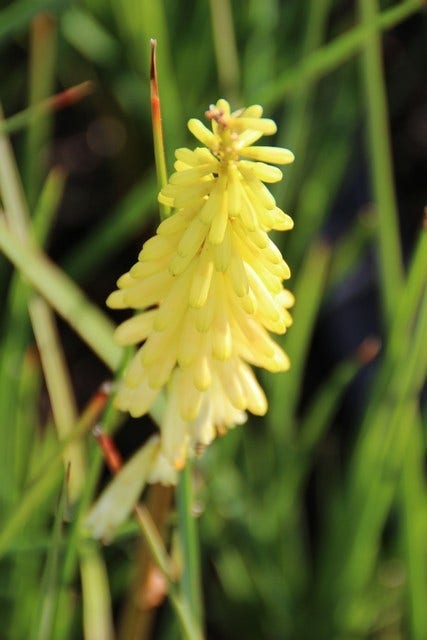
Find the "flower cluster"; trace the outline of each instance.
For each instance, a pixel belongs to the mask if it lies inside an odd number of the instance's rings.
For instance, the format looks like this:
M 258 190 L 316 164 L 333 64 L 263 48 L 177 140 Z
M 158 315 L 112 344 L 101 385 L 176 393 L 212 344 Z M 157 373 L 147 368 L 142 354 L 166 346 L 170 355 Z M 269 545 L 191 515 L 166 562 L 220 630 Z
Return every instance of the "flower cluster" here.
M 270 337 L 269 332 L 283 334 L 291 324 L 290 308 L 294 297 L 281 283 L 291 275 L 280 252 L 268 235 L 269 230 L 289 230 L 293 225 L 291 218 L 280 209 L 264 183 L 275 183 L 283 177 L 281 171 L 270 164 L 286 164 L 293 161 L 293 154 L 287 149 L 253 145 L 261 136 L 275 134 L 276 126 L 273 121 L 262 117 L 262 108 L 257 105 L 231 113 L 229 103 L 222 98 L 206 112 L 212 131 L 196 118 L 188 122 L 189 131 L 205 146 L 192 149 L 183 148 L 176 151 L 175 171 L 158 199 L 175 209 L 175 213 L 160 224 L 155 235 L 144 244 L 137 263 L 117 281 L 118 289 L 109 296 L 107 304 L 114 309 L 130 308 L 140 311 L 117 328 L 116 339 L 122 345 L 141 344 L 126 372 L 116 398 L 116 406 L 136 417 L 148 412 L 162 388 L 167 388 L 167 409 L 161 429 L 161 453 L 163 466 L 167 463 L 178 469 L 183 466 L 188 455 L 211 442 L 214 437 L 246 419 L 246 411 L 262 416 L 267 411 L 267 400 L 252 370 L 252 365 L 276 372 L 289 368 L 288 356 Z

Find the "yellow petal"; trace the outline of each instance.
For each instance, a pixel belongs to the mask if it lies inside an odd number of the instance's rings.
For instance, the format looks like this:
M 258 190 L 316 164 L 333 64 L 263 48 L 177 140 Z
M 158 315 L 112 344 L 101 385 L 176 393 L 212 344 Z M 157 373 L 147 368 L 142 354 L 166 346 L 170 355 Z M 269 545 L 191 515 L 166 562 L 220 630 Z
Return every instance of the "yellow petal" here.
M 230 225 L 227 225 L 225 232 L 223 241 L 221 244 L 213 246 L 212 250 L 214 261 L 215 267 L 217 271 L 225 272 L 228 268 L 230 264 L 232 255 L 232 238 L 230 229 Z
M 170 260 L 170 255 L 165 255 L 167 256 L 163 256 L 158 260 L 145 260 L 139 261 L 131 268 L 129 273 L 134 280 L 133 283 L 134 284 L 136 280 L 150 276 L 154 274 L 159 271 L 164 270 L 167 266 Z M 120 285 L 118 281 L 119 286 L 127 286 L 127 283 L 124 282 L 122 283 L 120 278 Z
M 249 289 L 249 285 L 243 261 L 238 254 L 234 254 L 231 260 L 229 269 L 226 272 L 232 284 L 233 289 L 237 296 L 242 297 L 248 293 Z
M 208 358 L 205 354 L 201 354 L 194 362 L 191 366 L 192 370 L 193 382 L 197 390 L 202 391 L 206 391 L 211 386 L 212 378 L 211 371 Z
M 183 419 L 188 422 L 195 420 L 198 414 L 202 399 L 202 392 L 197 389 L 194 385 L 192 377 L 192 370 L 190 367 L 182 370 L 181 371 L 179 398 L 180 414 Z
M 295 303 L 295 298 L 293 294 L 289 291 L 285 289 L 283 289 L 277 297 L 277 299 L 278 303 L 282 305 L 286 308 L 291 308 Z
M 261 118 L 263 114 L 263 108 L 261 105 L 255 104 L 245 108 L 242 114 L 242 117 L 255 118 Z
M 149 261 L 154 260 L 156 261 L 163 257 L 171 255 L 175 249 L 174 240 L 168 237 L 163 237 L 155 235 L 144 243 L 141 251 L 139 254 L 138 259 L 142 261 Z
M 90 533 L 95 538 L 110 541 L 119 525 L 123 523 L 130 514 L 146 482 L 157 453 L 159 449 L 159 436 L 152 436 L 132 457 L 110 483 L 92 507 L 84 522 L 84 526 L 88 528 Z
M 226 362 L 220 364 L 221 380 L 221 384 L 224 391 L 229 400 L 234 407 L 239 410 L 244 410 L 247 404 L 244 389 L 240 381 L 236 365 L 235 365 L 234 361 L 227 360 Z
M 114 334 L 114 337 L 118 344 L 124 346 L 138 343 L 144 341 L 152 330 L 155 316 L 156 316 L 157 310 L 150 310 L 136 315 L 130 318 L 117 327 Z
M 247 146 L 251 145 L 264 135 L 261 131 L 256 131 L 252 129 L 249 129 L 239 134 L 238 141 L 235 145 L 235 149 L 240 152 L 240 149 L 244 148 Z
M 264 118 L 245 117 L 236 118 L 233 122 L 233 128 L 237 131 L 243 131 L 246 129 L 253 129 L 262 132 L 263 135 L 272 135 L 276 133 L 277 127 L 274 121 L 270 119 Z
M 211 244 L 215 245 L 219 245 L 223 242 L 228 222 L 228 210 L 227 206 L 228 200 L 226 191 L 224 191 L 222 195 L 221 201 L 215 216 L 213 218 L 209 233 L 209 240 Z
M 230 115 L 230 105 L 228 101 L 222 98 L 217 101 L 216 105 L 219 110 L 224 112 L 224 114 L 229 115 Z
M 187 148 L 180 148 L 175 151 L 175 157 L 180 161 L 188 165 L 193 166 L 197 166 L 199 163 L 197 156 L 194 151 Z
M 126 382 L 122 383 L 116 396 L 113 403 L 116 408 L 122 411 L 128 411 L 132 417 L 140 417 L 149 411 L 159 393 L 158 389 L 150 388 L 146 379 L 138 386 L 134 389 L 127 386 Z
M 141 361 L 146 367 L 161 359 L 170 351 L 174 353 L 176 358 L 177 349 L 176 338 L 180 331 L 182 322 L 182 318 L 178 316 L 175 316 L 170 319 L 170 322 L 166 328 L 162 331 L 153 331 L 147 339 L 141 349 Z
M 212 352 L 215 357 L 220 360 L 226 360 L 230 358 L 233 346 L 231 330 L 230 324 L 227 312 L 223 305 L 218 305 L 217 312 L 213 323 L 211 335 L 212 343 Z
M 113 309 L 123 309 L 127 307 L 127 304 L 124 297 L 123 291 L 119 290 L 120 291 L 115 291 L 111 293 L 108 297 L 106 301 L 107 306 Z
M 169 236 L 178 233 L 182 234 L 188 224 L 188 218 L 181 213 L 183 212 L 178 212 L 162 221 L 157 230 L 157 234 L 160 236 Z
M 282 231 L 286 231 L 292 229 L 294 225 L 294 223 L 291 217 L 285 213 L 284 213 L 280 208 L 276 207 L 269 212 L 271 216 L 271 229 Z
M 274 164 L 288 164 L 294 162 L 294 154 L 289 150 L 284 148 L 267 146 L 253 146 L 242 149 L 239 153 L 239 155 L 245 158 L 251 159 Z
M 147 367 L 147 378 L 149 387 L 153 389 L 161 389 L 166 385 L 176 364 L 176 350 L 172 350 L 168 348 L 163 351 L 162 358 L 158 359 L 155 363 Z
M 245 233 L 253 231 L 257 228 L 258 222 L 257 217 L 257 213 L 250 200 L 247 195 L 246 191 L 242 188 L 241 195 L 241 208 L 240 206 L 239 216 L 245 228 Z
M 210 328 L 212 324 L 214 315 L 217 295 L 216 294 L 216 275 L 214 274 L 212 278 L 210 291 L 206 301 L 202 308 L 194 309 L 194 320 L 197 330 L 202 333 L 207 332 Z
M 187 366 L 193 362 L 200 350 L 204 338 L 203 333 L 197 330 L 196 325 L 196 311 L 192 309 L 188 309 L 184 318 L 183 321 L 181 333 L 179 340 L 177 357 L 179 364 L 182 368 Z
M 241 195 L 240 174 L 237 169 L 235 164 L 231 163 L 228 169 L 228 210 L 230 216 L 238 216 L 240 211 L 241 205 Z
M 212 178 L 211 180 L 207 180 L 196 182 L 183 188 L 177 185 L 174 185 L 174 206 L 177 208 L 182 208 L 190 205 L 195 202 L 199 202 L 212 188 L 214 184 L 214 180 Z
M 117 286 L 122 289 L 122 288 L 126 288 L 135 284 L 136 282 L 135 278 L 131 272 L 130 272 L 123 274 L 117 281 Z
M 172 279 L 169 273 L 165 271 L 162 271 L 146 278 L 139 280 L 133 285 L 116 293 L 121 293 L 126 306 L 137 309 L 142 309 L 151 306 L 155 304 L 166 295 Z
M 146 379 L 146 370 L 142 363 L 141 356 L 142 347 L 141 346 L 133 357 L 126 369 L 124 376 L 124 380 L 125 386 L 129 387 L 133 389 L 141 385 Z
M 217 161 L 209 164 L 202 165 L 174 173 L 170 178 L 170 184 L 187 186 L 196 182 L 201 178 L 206 175 L 210 174 L 217 169 L 218 163 Z
M 210 192 L 207 198 L 204 202 L 199 214 L 198 219 L 206 225 L 210 225 L 216 214 L 221 205 L 223 199 L 225 182 L 224 178 L 220 178 L 222 179 L 218 179 L 215 185 Z
M 185 257 L 190 255 L 193 256 L 197 253 L 207 234 L 208 230 L 206 226 L 196 217 L 190 224 L 184 233 L 178 245 L 177 252 L 180 256 Z
M 247 402 L 247 410 L 256 415 L 262 416 L 267 412 L 268 404 L 266 397 L 255 376 L 251 368 L 242 362 L 239 363 L 239 378 L 245 394 Z
M 193 135 L 201 142 L 207 147 L 214 148 L 218 145 L 218 141 L 216 137 L 200 120 L 193 118 L 188 121 L 188 128 Z
M 163 331 L 171 322 L 175 323 L 177 318 L 183 316 L 188 304 L 187 292 L 190 284 L 194 268 L 190 268 L 180 275 L 176 277 L 169 290 L 167 295 L 160 304 L 158 309 L 153 327 L 157 331 Z
M 274 197 L 264 184 L 256 177 L 252 170 L 247 168 L 247 166 L 239 166 L 239 168 L 247 185 L 252 192 L 255 199 L 251 199 L 255 206 L 257 201 L 264 207 L 271 209 L 275 207 L 276 203 Z
M 202 308 L 206 302 L 210 290 L 214 267 L 211 252 L 205 246 L 198 260 L 197 268 L 195 268 L 191 284 L 189 298 L 189 305 L 194 308 Z
M 252 170 L 255 176 L 263 182 L 272 183 L 278 182 L 282 179 L 283 175 L 281 171 L 277 168 L 261 162 L 257 162 L 253 164 Z
M 246 271 L 250 287 L 258 301 L 258 309 L 262 309 L 262 312 L 268 316 L 271 320 L 276 321 L 281 317 L 280 309 L 276 304 L 274 293 L 272 294 L 265 285 L 254 269 L 248 264 L 246 264 Z

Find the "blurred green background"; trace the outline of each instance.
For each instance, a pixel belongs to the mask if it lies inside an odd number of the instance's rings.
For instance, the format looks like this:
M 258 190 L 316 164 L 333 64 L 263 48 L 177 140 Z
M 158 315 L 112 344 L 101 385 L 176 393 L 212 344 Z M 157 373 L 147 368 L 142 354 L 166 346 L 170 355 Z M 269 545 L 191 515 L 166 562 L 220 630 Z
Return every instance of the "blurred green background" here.
M 88 433 L 74 446 L 82 470 L 78 506 L 67 507 L 58 441 L 75 429 L 85 433 L 96 418 L 92 397 L 121 357 L 111 338 L 112 322 L 99 314 L 118 277 L 134 262 L 143 241 L 153 232 L 158 222 L 149 93 L 149 39 L 158 39 L 158 69 L 168 169 L 172 170 L 174 148 L 195 145 L 185 125 L 190 116 L 202 118 L 209 104 L 224 96 L 236 108 L 259 102 L 279 126 L 275 143 L 292 149 L 297 159 L 273 191 L 279 205 L 295 219 L 295 230 L 275 238 L 293 272 L 289 287 L 295 294 L 294 325 L 282 341 L 293 362 L 290 373 L 273 375 L 258 372 L 271 404 L 266 419 L 252 419 L 213 444 L 193 468 L 194 505 L 200 536 L 206 638 L 247 640 L 427 639 L 427 514 L 425 460 L 426 413 L 422 394 L 427 364 L 427 241 L 424 221 L 427 124 L 427 61 L 426 17 L 421 0 L 286 0 L 18 0 L 0 3 L 0 95 L 6 120 L 0 125 L 0 193 L 8 225 L 0 224 L 0 290 L 3 302 L 0 314 L 0 637 L 7 639 L 170 639 L 181 637 L 172 609 L 160 594 L 156 608 L 129 613 L 136 598 L 142 550 L 136 526 L 129 522 L 106 548 L 80 538 L 79 518 L 106 477 L 97 446 Z M 120 451 L 128 457 L 154 429 L 150 419 L 129 420 L 112 418 Z M 62 110 L 34 108 L 53 93 L 89 80 L 95 84 L 90 95 Z M 29 235 L 61 267 L 54 273 L 27 244 Z M 99 594 L 108 585 L 112 607 L 97 609 Z M 127 316 L 113 313 L 109 319 L 116 324 Z

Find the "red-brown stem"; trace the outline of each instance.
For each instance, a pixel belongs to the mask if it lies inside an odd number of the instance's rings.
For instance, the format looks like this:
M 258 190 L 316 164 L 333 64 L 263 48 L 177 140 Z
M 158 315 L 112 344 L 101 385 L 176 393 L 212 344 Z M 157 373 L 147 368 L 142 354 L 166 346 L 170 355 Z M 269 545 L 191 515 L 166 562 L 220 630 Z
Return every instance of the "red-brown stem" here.
M 123 464 L 122 457 L 115 444 L 112 438 L 104 433 L 101 426 L 97 425 L 93 430 L 93 434 L 101 448 L 107 465 L 111 472 L 115 475 L 119 472 Z
M 150 39 L 150 86 L 151 104 L 153 124 L 161 123 L 161 116 L 159 94 L 157 74 L 156 53 L 157 41 L 154 39 Z
M 150 42 L 150 85 L 151 107 L 154 149 L 157 177 L 159 190 L 166 186 L 167 182 L 167 172 L 165 156 L 160 100 L 157 75 L 156 52 L 157 41 L 153 38 Z M 170 214 L 170 208 L 160 202 L 160 216 L 162 220 Z
M 94 83 L 90 81 L 87 81 L 67 89 L 51 97 L 46 100 L 46 106 L 56 110 L 62 109 L 74 104 L 94 91 Z

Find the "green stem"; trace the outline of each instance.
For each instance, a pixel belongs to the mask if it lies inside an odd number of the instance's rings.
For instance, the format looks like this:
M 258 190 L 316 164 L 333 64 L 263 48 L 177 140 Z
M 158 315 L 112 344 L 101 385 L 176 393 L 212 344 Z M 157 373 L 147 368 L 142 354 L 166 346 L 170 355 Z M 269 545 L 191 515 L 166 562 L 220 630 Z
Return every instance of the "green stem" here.
M 41 13 L 32 21 L 30 39 L 29 92 L 29 107 L 30 111 L 41 104 L 46 106 L 44 113 L 40 112 L 39 117 L 30 117 L 27 128 L 26 135 L 25 161 L 23 174 L 26 197 L 30 210 L 32 210 L 38 197 L 39 190 L 43 181 L 43 177 L 47 169 L 46 163 L 40 159 L 50 157 L 48 151 L 52 135 L 52 110 L 46 102 L 54 91 L 56 58 L 57 58 L 57 28 L 56 21 L 47 13 Z
M 377 19 L 377 0 L 358 0 L 360 19 L 365 32 L 364 50 L 362 56 L 362 67 L 368 110 L 368 143 L 374 194 L 378 212 L 379 265 L 385 324 L 389 326 L 394 313 L 395 301 L 403 284 L 403 271 L 399 232 L 398 213 L 394 186 L 392 162 L 392 153 L 389 135 L 387 99 L 382 64 L 381 39 L 374 26 Z
M 427 636 L 427 617 L 425 613 L 425 604 L 427 600 L 427 570 L 425 562 L 419 562 L 425 555 L 426 513 L 426 491 L 424 475 L 424 438 L 422 421 L 418 416 L 414 422 L 414 426 L 409 436 L 409 440 L 405 457 L 403 461 L 402 478 L 400 489 L 399 502 L 402 523 L 401 538 L 407 573 L 406 587 L 408 610 L 409 636 L 414 640 L 424 640 Z
M 239 64 L 233 19 L 232 7 L 230 0 L 210 0 L 210 4 L 211 21 L 215 53 L 220 89 L 231 102 L 237 101 L 239 96 L 240 74 Z
M 160 534 L 159 534 L 149 512 L 145 507 L 137 506 L 135 509 L 135 513 L 146 542 L 152 556 L 168 583 L 169 597 L 182 628 L 185 637 L 189 640 L 203 640 L 203 635 L 199 626 L 199 622 L 194 616 L 194 611 L 189 600 L 185 596 L 185 591 L 183 599 L 178 591 L 170 564 L 170 559 L 163 544 Z
M 364 26 L 358 26 L 337 37 L 330 43 L 310 54 L 292 69 L 286 68 L 282 75 L 275 79 L 274 85 L 261 92 L 259 96 L 259 102 L 270 109 L 280 103 L 284 97 L 290 95 L 297 86 L 308 84 L 323 77 L 343 64 L 358 52 L 364 45 L 366 35 Z M 421 10 L 424 0 L 407 0 L 387 10 L 376 16 L 370 28 L 380 31 L 389 29 L 398 24 L 417 11 Z
M 39 295 L 30 297 L 29 306 L 29 311 L 42 364 L 55 424 L 59 439 L 63 439 L 71 433 L 77 419 L 77 410 L 71 382 L 67 366 L 52 312 Z M 65 469 L 69 469 L 69 496 L 72 503 L 77 499 L 84 485 L 86 473 L 85 449 L 82 442 L 76 441 L 64 453 L 64 463 Z
M 79 559 L 81 580 L 83 596 L 82 600 L 83 606 L 83 619 L 84 637 L 91 640 L 113 640 L 114 634 L 112 615 L 112 608 L 106 568 L 102 557 L 99 552 L 96 541 L 86 540 L 80 544 Z
M 181 549 L 184 560 L 183 567 L 182 588 L 195 619 L 201 624 L 203 619 L 201 583 L 200 553 L 196 520 L 192 513 L 192 506 L 193 498 L 191 472 L 191 464 L 188 460 L 185 467 L 181 473 L 177 493 L 178 513 Z
M 6 524 L 2 528 L 0 534 L 0 557 L 8 550 L 17 534 L 25 525 L 43 501 L 48 497 L 63 475 L 60 470 L 62 460 L 65 450 L 74 442 L 88 433 L 98 418 L 101 409 L 97 403 L 90 403 L 79 419 L 70 433 L 57 445 L 57 449 L 47 461 L 42 474 L 35 478 L 15 508 Z
M 55 265 L 40 251 L 33 246 L 28 245 L 24 246 L 15 235 L 8 230 L 4 220 L 0 220 L 0 249 L 49 303 L 70 325 L 110 369 L 115 370 L 121 361 L 122 349 L 116 345 L 113 339 L 114 326 L 102 312 L 88 300 L 81 290 Z
M 47 556 L 44 573 L 42 580 L 41 587 L 40 610 L 37 615 L 32 638 L 34 640 L 41 640 L 52 637 L 52 631 L 55 609 L 56 611 L 58 588 L 59 565 L 61 548 L 63 541 L 63 526 L 67 500 L 67 488 L 66 483 L 64 480 L 59 502 L 56 509 L 55 518 L 53 526 L 52 535 L 47 548 Z

